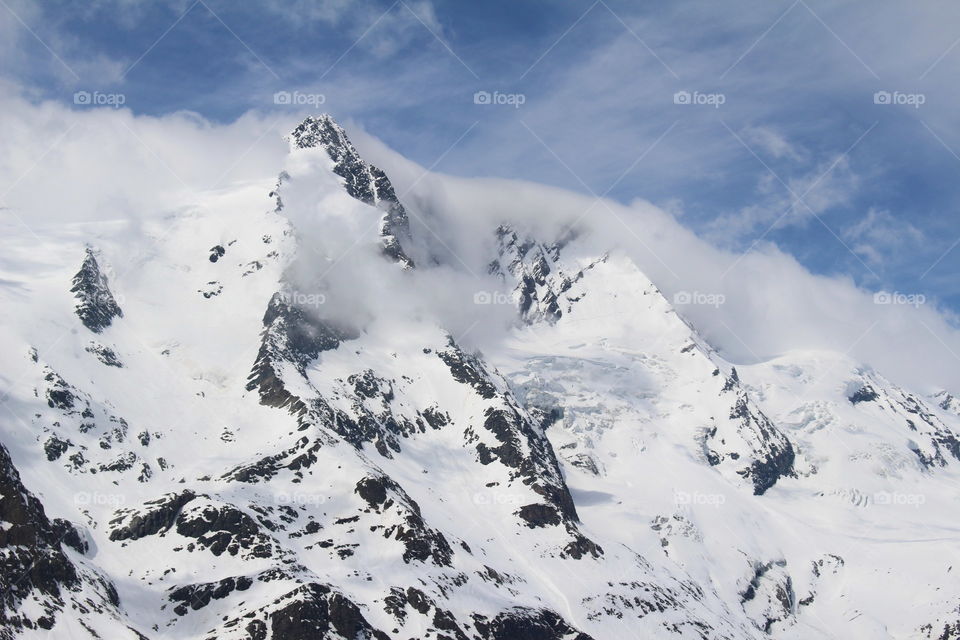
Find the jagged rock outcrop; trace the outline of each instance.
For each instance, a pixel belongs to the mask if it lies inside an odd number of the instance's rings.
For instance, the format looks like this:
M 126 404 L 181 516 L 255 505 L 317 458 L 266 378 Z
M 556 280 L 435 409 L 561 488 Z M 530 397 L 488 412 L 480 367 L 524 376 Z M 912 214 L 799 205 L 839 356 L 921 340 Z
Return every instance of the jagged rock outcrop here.
M 519 607 L 502 612 L 491 620 L 475 614 L 474 619 L 478 631 L 484 640 L 594 640 L 591 636 L 578 631 L 572 627 L 553 611 L 542 609 L 521 608 Z
M 316 583 L 308 583 L 294 589 L 268 605 L 228 620 L 209 636 L 209 640 L 222 640 L 226 638 L 245 638 L 257 640 L 268 638 L 288 640 L 389 640 L 389 636 L 374 627 L 369 623 L 356 603 L 330 586 Z
M 582 346 L 583 322 L 591 322 L 593 304 L 602 304 L 608 317 L 647 313 L 669 317 L 652 346 L 659 351 L 663 344 L 679 343 L 682 357 L 694 360 L 696 374 L 679 371 L 681 364 L 669 365 L 644 358 L 637 364 L 638 374 L 646 370 L 659 377 L 668 366 L 676 367 L 670 376 L 683 376 L 684 383 L 717 396 L 716 401 L 701 397 L 701 412 L 708 421 L 697 437 L 707 464 L 730 470 L 748 481 L 757 495 L 761 495 L 783 477 L 794 476 L 795 451 L 791 442 L 749 397 L 732 368 L 728 378 L 721 375 L 720 365 L 726 367 L 674 310 L 652 283 L 639 292 L 645 280 L 632 263 L 622 258 L 612 262 L 609 254 L 587 260 L 566 258 L 564 249 L 577 238 L 573 231 L 551 245 L 538 242 L 508 225 L 501 225 L 496 231 L 498 254 L 488 268 L 510 287 L 520 316 L 527 324 L 543 323 L 554 328 L 555 335 L 570 336 L 571 344 Z M 561 361 L 575 368 L 596 367 L 598 376 L 607 374 L 595 359 L 557 358 L 535 359 L 529 364 L 531 379 L 520 384 L 526 404 L 540 414 L 545 425 L 552 425 L 561 417 L 564 425 L 576 426 L 582 416 L 593 422 L 595 410 L 586 415 L 570 405 L 570 394 L 560 391 L 569 385 L 574 396 L 582 387 L 577 376 L 561 375 L 563 381 L 549 379 L 559 373 Z M 570 464 L 599 473 L 598 464 L 575 442 L 565 443 L 564 456 Z M 602 280 L 613 275 L 624 289 L 623 293 Z M 618 349 L 636 349 L 635 345 L 625 342 Z M 607 342 L 608 336 L 597 336 L 599 342 Z
M 201 214 L 171 214 L 167 235 L 145 234 L 143 274 L 123 284 L 140 302 L 135 331 L 109 330 L 123 312 L 92 249 L 74 283 L 83 330 L 48 336 L 43 330 L 71 325 L 72 309 L 34 323 L 28 301 L 11 316 L 3 391 L 0 435 L 20 465 L 21 478 L 0 446 L 0 640 L 24 636 L 235 640 L 411 640 L 616 640 L 639 637 L 757 640 L 825 633 L 885 639 L 884 633 L 948 639 L 958 634 L 950 515 L 960 450 L 957 401 L 947 393 L 923 398 L 853 364 L 845 369 L 822 355 L 733 366 L 684 317 L 684 304 L 671 304 L 626 251 L 596 245 L 589 234 L 543 235 L 516 223 L 496 229 L 488 274 L 500 279 L 515 312 L 497 341 L 468 332 L 456 336 L 409 291 L 434 264 L 409 271 L 409 220 L 386 174 L 362 160 L 338 124 L 323 116 L 305 120 L 292 135 L 291 160 L 268 201 L 240 207 L 232 187 L 205 196 Z M 306 206 L 335 241 L 342 213 L 380 218 L 384 257 L 364 254 L 355 287 L 391 283 L 401 304 L 316 304 L 296 293 L 295 276 L 314 277 L 312 293 L 336 294 L 293 222 Z M 2 302 L 16 306 L 20 298 L 0 287 Z
M 88 551 L 85 537 L 67 520 L 49 518 L 42 504 L 23 484 L 6 448 L 0 444 L 0 638 L 11 639 L 24 632 L 57 631 L 59 614 L 73 607 L 83 607 L 88 615 L 113 613 L 119 603 L 115 587 L 100 575 L 76 564 L 67 551 L 83 554 Z
M 778 560 L 754 564 L 751 575 L 744 589 L 740 594 L 742 605 L 757 627 L 766 633 L 770 633 L 774 624 L 782 623 L 793 615 L 797 604 L 792 582 L 784 560 Z
M 488 272 L 504 279 L 509 275 L 516 281 L 512 294 L 520 315 L 527 323 L 542 320 L 553 322 L 559 319 L 570 306 L 580 300 L 580 296 L 561 298 L 577 282 L 584 277 L 584 273 L 606 257 L 600 257 L 594 262 L 568 272 L 560 259 L 561 249 L 575 238 L 575 234 L 568 231 L 567 235 L 549 244 L 542 243 L 529 236 L 521 237 L 510 225 L 500 225 L 496 230 L 498 256 L 488 264 Z
M 323 320 L 314 312 L 289 301 L 283 292 L 277 292 L 270 300 L 263 318 L 264 328 L 261 337 L 261 345 L 246 387 L 248 391 L 257 390 L 262 404 L 275 407 L 286 407 L 292 414 L 301 415 L 307 410 L 303 400 L 289 392 L 282 382 L 285 366 L 291 366 L 294 374 L 305 375 L 305 367 L 323 351 L 336 348 L 350 333 Z
M 903 390 L 873 371 L 861 370 L 856 380 L 849 384 L 857 389 L 849 397 L 851 403 L 867 415 L 892 415 L 902 422 L 904 435 L 908 438 L 907 443 L 909 449 L 916 457 L 917 462 L 925 469 L 941 468 L 960 460 L 960 434 L 949 427 L 933 408 L 920 397 Z M 940 400 L 939 408 L 950 413 L 954 400 L 948 393 L 934 398 Z
M 333 172 L 344 179 L 347 193 L 354 198 L 384 211 L 381 221 L 380 230 L 384 253 L 406 268 L 412 268 L 414 263 L 401 244 L 410 237 L 408 214 L 399 200 L 389 179 L 382 170 L 362 159 L 342 128 L 327 113 L 316 117 L 308 117 L 293 130 L 291 141 L 296 148 L 310 148 L 319 147 L 326 150 L 334 164 Z
M 88 247 L 81 268 L 74 277 L 71 290 L 76 299 L 75 312 L 85 326 L 95 333 L 100 333 L 106 328 L 110 326 L 114 318 L 124 316 L 122 311 L 110 289 L 107 277 L 102 270 L 92 248 Z
M 720 394 L 735 397 L 728 420 L 734 421 L 737 436 L 749 447 L 749 466 L 741 467 L 737 472 L 752 483 L 755 495 L 761 495 L 776 483 L 780 478 L 794 476 L 795 451 L 791 442 L 748 397 L 740 382 L 736 369 L 733 368 Z M 727 456 L 737 460 L 742 456 L 731 442 L 731 450 L 724 452 L 729 435 L 721 433 L 715 426 L 707 434 L 706 443 L 711 449 L 709 458 L 711 464 L 720 464 Z

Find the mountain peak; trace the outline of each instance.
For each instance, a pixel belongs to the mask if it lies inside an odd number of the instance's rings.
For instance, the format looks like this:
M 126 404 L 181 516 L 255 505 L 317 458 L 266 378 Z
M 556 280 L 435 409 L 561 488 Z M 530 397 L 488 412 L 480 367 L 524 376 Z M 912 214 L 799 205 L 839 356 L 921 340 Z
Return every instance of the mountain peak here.
M 343 128 L 328 113 L 323 113 L 316 116 L 307 116 L 293 131 L 291 135 L 291 146 L 298 148 L 308 148 L 321 146 L 329 148 L 331 146 L 348 147 L 356 154 L 356 150 L 352 146 Z
M 290 140 L 292 149 L 324 148 L 334 164 L 333 171 L 344 180 L 344 187 L 350 196 L 364 203 L 381 209 L 384 213 L 380 226 L 380 233 L 385 254 L 406 268 L 412 268 L 414 263 L 401 246 L 402 241 L 410 238 L 409 221 L 406 211 L 400 202 L 388 177 L 382 170 L 364 160 L 350 141 L 344 129 L 327 113 L 317 116 L 308 116 L 293 130 Z
M 92 247 L 87 247 L 84 259 L 80 269 L 73 278 L 71 291 L 76 297 L 75 312 L 85 326 L 95 333 L 100 333 L 107 327 L 111 325 L 113 318 L 124 316 L 122 311 L 109 287 L 108 279 L 97 259 L 95 252 Z

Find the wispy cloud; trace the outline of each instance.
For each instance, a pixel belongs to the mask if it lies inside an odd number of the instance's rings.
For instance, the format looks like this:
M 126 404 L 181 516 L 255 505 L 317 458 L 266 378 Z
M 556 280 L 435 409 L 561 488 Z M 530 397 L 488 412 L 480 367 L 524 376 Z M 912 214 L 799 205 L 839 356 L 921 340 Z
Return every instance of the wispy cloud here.
M 871 208 L 859 221 L 845 229 L 843 235 L 853 243 L 853 249 L 860 254 L 873 265 L 880 266 L 893 263 L 903 251 L 914 251 L 926 241 L 926 236 L 922 231 L 909 222 L 895 217 L 888 211 Z

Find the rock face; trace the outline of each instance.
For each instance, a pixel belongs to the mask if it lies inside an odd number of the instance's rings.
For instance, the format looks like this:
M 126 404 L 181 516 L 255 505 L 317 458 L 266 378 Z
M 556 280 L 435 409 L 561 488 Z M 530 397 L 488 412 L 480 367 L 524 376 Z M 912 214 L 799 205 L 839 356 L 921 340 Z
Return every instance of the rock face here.
M 714 399 L 698 398 L 697 418 L 684 421 L 690 431 L 690 442 L 699 443 L 705 462 L 748 480 L 755 494 L 760 496 L 781 478 L 794 476 L 795 451 L 787 436 L 772 423 L 740 383 L 736 369 L 718 357 L 676 313 L 653 284 L 646 280 L 630 263 L 604 255 L 574 260 L 566 259 L 564 248 L 572 239 L 568 236 L 549 243 L 536 242 L 511 227 L 501 225 L 496 232 L 498 256 L 490 265 L 490 272 L 499 275 L 514 297 L 521 318 L 529 325 L 550 327 L 542 330 L 557 340 L 582 348 L 586 339 L 600 345 L 635 350 L 649 338 L 650 357 L 660 360 L 655 368 L 642 358 L 624 366 L 622 351 L 602 346 L 580 360 L 574 355 L 559 357 L 537 357 L 530 360 L 525 370 L 514 375 L 526 403 L 536 408 L 544 416 L 562 417 L 562 426 L 572 440 L 563 446 L 569 464 L 603 475 L 589 450 L 605 429 L 596 423 L 596 406 L 584 411 L 570 401 L 596 392 L 590 382 L 582 377 L 585 372 L 604 377 L 615 376 L 626 386 L 648 377 L 664 378 L 664 387 L 684 388 L 688 395 L 660 411 L 688 412 L 692 394 L 713 395 Z M 601 322 L 609 318 L 643 318 L 661 316 L 648 337 L 643 326 L 628 329 L 619 325 L 607 331 L 584 329 L 584 324 L 593 322 L 596 308 L 602 309 Z M 622 411 L 636 414 L 643 403 L 626 403 Z M 593 432 L 589 438 L 582 437 L 583 430 Z
M 76 563 L 71 554 L 85 554 L 88 550 L 84 537 L 73 524 L 65 520 L 49 518 L 40 502 L 23 484 L 6 448 L 0 444 L 0 563 L 0 638 L 16 638 L 22 633 L 51 631 L 55 635 L 64 629 L 58 620 L 64 612 L 79 608 L 84 619 L 115 615 L 119 600 L 114 586 L 99 574 Z
M 475 618 L 477 628 L 484 640 L 592 640 L 591 636 L 577 631 L 564 622 L 557 614 L 551 611 L 517 608 L 500 613 L 493 620 L 488 621 L 479 616 Z
M 55 523 L 48 519 L 40 502 L 23 486 L 6 449 L 0 446 L 0 521 L 5 522 L 0 534 L 0 548 L 3 552 L 1 577 L 3 622 L 6 631 L 29 629 L 51 629 L 55 622 L 54 614 L 65 606 L 63 591 L 77 590 L 81 582 L 77 570 L 64 551 L 60 543 L 68 536 L 77 545 L 80 537 L 67 522 Z M 19 607 L 34 591 L 47 603 L 40 616 L 32 617 L 25 613 L 18 613 Z
M 722 396 L 732 395 L 735 399 L 729 415 L 737 434 L 749 447 L 749 466 L 740 468 L 737 472 L 752 483 L 755 495 L 761 495 L 775 484 L 781 478 L 794 476 L 795 453 L 792 443 L 759 409 L 750 399 L 740 383 L 735 367 L 731 373 L 721 392 Z M 710 464 L 720 464 L 727 457 L 737 460 L 743 457 L 735 450 L 723 452 L 728 438 L 717 429 L 712 429 L 707 435 L 705 443 L 709 448 Z
M 409 221 L 406 211 L 400 202 L 390 181 L 383 171 L 362 159 L 342 128 L 327 114 L 317 117 L 308 117 L 293 131 L 291 141 L 294 146 L 300 148 L 320 147 L 326 150 L 334 164 L 332 171 L 343 179 L 348 194 L 360 201 L 378 207 L 384 211 L 380 229 L 384 253 L 408 269 L 415 265 L 402 248 L 402 242 L 410 238 Z
M 196 495 L 190 489 L 177 494 L 169 494 L 158 499 L 146 502 L 141 510 L 121 512 L 111 523 L 110 539 L 114 541 L 131 540 L 138 540 L 145 537 L 162 533 L 173 527 L 182 508 L 188 503 L 195 499 Z
M 909 448 L 925 468 L 930 469 L 945 467 L 950 460 L 960 461 L 960 432 L 952 428 L 939 416 L 933 408 L 916 395 L 904 391 L 872 371 L 863 370 L 859 376 L 860 380 L 858 389 L 850 398 L 851 403 L 874 415 L 892 415 L 901 426 L 902 433 L 910 438 Z M 951 399 L 941 401 L 940 408 L 951 413 Z
M 247 384 L 247 391 L 258 390 L 262 404 L 275 407 L 287 407 L 291 412 L 299 415 L 308 410 L 302 400 L 288 391 L 282 382 L 283 366 L 288 364 L 303 377 L 306 366 L 324 351 L 336 348 L 347 335 L 346 331 L 336 328 L 320 319 L 315 314 L 289 301 L 283 292 L 278 292 L 271 298 L 264 315 L 260 349 Z
M 552 238 L 513 222 L 489 231 L 488 275 L 506 291 L 514 322 L 480 351 L 417 305 L 422 276 L 443 277 L 457 265 L 411 262 L 407 213 L 385 174 L 362 159 L 332 118 L 307 118 L 293 133 L 290 161 L 275 183 L 205 198 L 196 211 L 163 219 L 161 233 L 143 233 L 147 261 L 130 283 L 129 332 L 109 329 L 122 315 L 106 277 L 110 246 L 87 252 L 77 278 L 33 282 L 43 300 L 62 300 L 71 286 L 85 330 L 49 334 L 76 321 L 71 309 L 33 303 L 0 286 L 0 303 L 27 319 L 39 307 L 63 315 L 2 325 L 5 350 L 0 445 L 0 640 L 41 636 L 189 640 L 411 640 L 617 640 L 641 637 L 743 640 L 848 637 L 954 637 L 958 626 L 954 553 L 956 484 L 960 476 L 960 409 L 950 393 L 921 397 L 839 354 L 793 353 L 759 364 L 732 363 L 717 353 L 624 252 L 593 245 L 575 230 Z M 331 235 L 342 221 L 381 220 L 380 251 L 363 253 L 363 271 L 350 272 L 358 291 L 391 282 L 401 303 L 356 313 L 335 301 L 315 305 L 292 284 L 305 270 L 325 294 L 324 271 L 338 256 L 315 255 L 293 224 L 305 210 Z
M 74 277 L 71 291 L 77 299 L 75 310 L 82 323 L 89 329 L 95 333 L 100 333 L 106 328 L 110 326 L 114 318 L 122 317 L 123 313 L 110 289 L 106 275 L 103 273 L 92 249 L 87 247 L 85 258 L 80 269 Z
M 345 596 L 326 585 L 311 583 L 297 588 L 279 598 L 268 606 L 252 612 L 241 618 L 235 618 L 224 623 L 217 633 L 210 635 L 210 639 L 229 638 L 280 638 L 294 640 L 388 640 L 389 636 L 371 626 L 357 605 Z
M 522 237 L 509 225 L 500 225 L 496 231 L 498 251 L 497 256 L 488 266 L 488 271 L 504 280 L 509 277 L 514 281 L 513 296 L 517 304 L 521 318 L 531 323 L 542 320 L 555 322 L 576 303 L 580 301 L 583 296 L 563 296 L 584 276 L 585 272 L 604 260 L 604 256 L 599 257 L 593 262 L 569 271 L 559 257 L 563 247 L 575 237 L 571 232 L 562 238 L 548 244 L 539 242 L 530 235 Z

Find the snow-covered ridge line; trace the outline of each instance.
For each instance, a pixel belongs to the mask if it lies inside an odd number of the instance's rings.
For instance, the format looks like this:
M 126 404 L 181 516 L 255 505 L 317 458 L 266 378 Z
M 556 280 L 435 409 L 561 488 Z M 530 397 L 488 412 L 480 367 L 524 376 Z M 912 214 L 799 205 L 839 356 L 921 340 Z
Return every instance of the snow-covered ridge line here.
M 320 147 L 325 149 L 334 163 L 334 172 L 343 179 L 348 194 L 360 201 L 380 208 L 384 211 L 380 226 L 380 233 L 385 253 L 406 268 L 411 268 L 415 265 L 403 249 L 402 242 L 410 238 L 409 219 L 405 209 L 398 199 L 392 184 L 384 172 L 362 159 L 342 128 L 327 113 L 316 117 L 308 117 L 294 129 L 290 139 L 292 148 L 302 149 Z
M 574 231 L 562 238 L 538 238 L 509 221 L 490 232 L 496 246 L 488 267 L 511 292 L 517 322 L 504 340 L 473 354 L 448 329 L 411 313 L 345 314 L 322 295 L 324 270 L 338 258 L 305 245 L 294 220 L 314 220 L 322 232 L 334 233 L 336 216 L 381 222 L 364 278 L 390 277 L 401 297 L 433 263 L 407 270 L 408 216 L 385 174 L 362 159 L 330 116 L 309 117 L 291 134 L 291 156 L 276 182 L 208 196 L 137 241 L 151 258 L 134 274 L 112 267 L 118 248 L 102 237 L 91 250 L 68 246 L 45 258 L 57 267 L 42 277 L 22 268 L 29 294 L 0 292 L 12 318 L 3 325 L 5 416 L 0 431 L 0 562 L 4 563 L 0 637 L 334 639 L 576 640 L 634 638 L 954 638 L 960 628 L 960 604 L 955 587 L 960 416 L 950 393 L 924 399 L 838 353 L 796 353 L 753 366 L 726 362 L 691 326 L 629 258 L 616 251 L 592 251 Z M 303 271 L 320 281 L 308 296 L 294 288 Z

